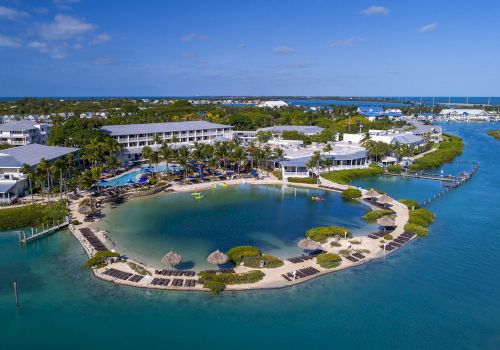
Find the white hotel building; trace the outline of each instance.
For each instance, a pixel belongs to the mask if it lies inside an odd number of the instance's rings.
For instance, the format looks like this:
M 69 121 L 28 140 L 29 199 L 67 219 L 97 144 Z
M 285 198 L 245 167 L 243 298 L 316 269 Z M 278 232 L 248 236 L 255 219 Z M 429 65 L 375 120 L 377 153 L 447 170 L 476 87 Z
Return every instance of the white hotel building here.
M 196 142 L 205 143 L 210 143 L 220 141 L 226 141 L 232 139 L 232 126 L 212 123 L 204 121 L 187 121 L 185 122 L 176 122 L 154 123 L 141 124 L 113 125 L 103 126 L 101 130 L 117 140 L 124 148 L 119 157 L 125 161 L 132 161 L 139 160 L 144 146 L 156 147 L 153 138 L 158 134 L 162 140 L 169 142 L 178 147 L 183 145 L 190 146 Z
M 0 144 L 7 144 L 15 146 L 19 146 L 31 144 L 47 144 L 48 134 L 48 125 L 41 123 L 41 124 L 23 120 L 1 124 L 0 125 Z

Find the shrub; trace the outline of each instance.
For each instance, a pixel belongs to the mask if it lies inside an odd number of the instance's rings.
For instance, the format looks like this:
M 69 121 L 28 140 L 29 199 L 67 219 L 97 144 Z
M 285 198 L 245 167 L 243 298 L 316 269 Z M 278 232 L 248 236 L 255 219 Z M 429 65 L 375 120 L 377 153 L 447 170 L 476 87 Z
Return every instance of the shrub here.
M 347 231 L 347 237 L 351 237 L 351 230 L 347 228 L 339 226 L 321 226 L 319 227 L 315 227 L 310 229 L 306 232 L 306 236 L 318 242 L 325 243 L 326 239 L 330 237 L 339 236 L 344 237 Z
M 234 264 L 238 265 L 242 262 L 245 257 L 257 256 L 261 256 L 261 252 L 259 248 L 252 246 L 238 246 L 229 250 L 227 253 L 229 260 L 233 262 Z
M 349 243 L 354 245 L 358 245 L 361 244 L 361 241 L 357 240 L 350 240 Z
M 404 227 L 405 232 L 409 232 L 415 234 L 420 237 L 429 235 L 428 234 L 428 229 L 424 227 L 417 224 L 409 223 L 407 223 Z
M 456 136 L 450 135 L 446 135 L 446 139 L 438 145 L 438 149 L 432 152 L 427 154 L 420 158 L 415 161 L 415 164 L 410 165 L 408 169 L 417 170 L 428 169 L 432 168 L 436 168 L 444 163 L 452 161 L 454 158 L 462 153 L 464 144 L 462 139 Z
M 273 172 L 272 170 L 272 174 L 279 180 L 282 180 L 282 171 L 280 170 L 275 170 Z
M 260 261 L 265 261 L 264 268 L 274 268 L 282 266 L 284 264 L 282 260 L 276 257 L 269 255 L 263 255 L 259 256 L 247 256 L 243 258 L 244 267 L 245 266 L 253 268 L 260 268 Z
M 390 234 L 386 234 L 383 236 L 384 240 L 392 240 L 393 238 L 394 237 Z
M 408 209 L 418 209 L 420 208 L 420 204 L 416 201 L 407 199 L 399 199 L 398 201 L 402 203 L 407 206 Z
M 330 243 L 331 248 L 332 247 L 340 247 L 342 246 L 339 242 L 333 241 Z
M 139 265 L 132 262 L 127 262 L 127 265 L 134 271 L 139 274 L 144 276 L 145 275 L 151 275 L 151 273 L 143 267 Z
M 490 130 L 489 132 L 488 130 L 488 135 L 489 135 L 499 140 L 500 140 L 500 130 Z
M 419 225 L 425 227 L 427 227 L 435 221 L 435 215 L 427 209 L 422 208 L 410 212 L 408 222 L 411 223 Z
M 322 267 L 327 269 L 334 268 L 340 265 L 340 264 L 342 260 L 340 256 L 335 254 L 328 253 L 324 253 L 317 256 L 317 264 Z
M 378 175 L 382 175 L 384 171 L 382 167 L 376 165 L 372 166 L 371 163 L 369 168 L 359 169 L 352 169 L 335 171 L 321 174 L 321 176 L 327 180 L 341 184 L 348 184 L 354 179 L 364 177 L 374 176 Z
M 31 204 L 19 207 L 11 208 L 4 208 L 0 210 L 0 230 L 5 230 L 29 227 L 38 227 L 42 225 L 46 226 L 48 225 L 52 226 L 53 222 L 61 222 L 69 212 L 65 204 L 58 202 L 52 202 L 50 206 L 38 204 Z
M 225 289 L 226 285 L 237 284 L 242 284 L 255 283 L 259 281 L 264 277 L 264 273 L 259 270 L 256 270 L 238 274 L 232 273 L 222 273 L 218 274 L 203 272 L 197 273 L 200 277 L 200 281 L 202 282 L 204 287 L 209 289 L 212 293 L 217 294 L 221 292 Z
M 402 167 L 399 165 L 390 165 L 386 167 L 387 171 L 390 173 L 396 174 L 400 174 L 402 171 Z
M 392 210 L 386 210 L 380 209 L 382 210 L 372 210 L 366 213 L 363 217 L 364 220 L 370 223 L 374 223 L 380 218 L 385 215 L 389 215 L 394 213 L 393 212 Z
M 345 189 L 342 193 L 342 198 L 345 200 L 353 200 L 361 197 L 362 195 L 362 194 L 360 190 L 355 188 L 347 188 L 349 189 Z
M 101 252 L 97 252 L 94 256 L 87 260 L 87 261 L 83 266 L 83 268 L 101 267 L 104 266 L 106 258 L 111 257 L 116 257 L 120 256 L 120 254 L 115 252 L 107 251 L 99 251 Z
M 289 177 L 288 180 L 288 182 L 295 183 L 315 184 L 317 184 L 317 179 L 315 178 L 305 178 L 293 177 Z
M 79 225 L 80 223 L 78 220 L 74 219 L 71 221 L 72 226 L 73 225 Z
M 350 255 L 351 251 L 350 249 L 342 249 L 344 250 L 340 250 L 339 253 L 341 256 L 346 257 Z

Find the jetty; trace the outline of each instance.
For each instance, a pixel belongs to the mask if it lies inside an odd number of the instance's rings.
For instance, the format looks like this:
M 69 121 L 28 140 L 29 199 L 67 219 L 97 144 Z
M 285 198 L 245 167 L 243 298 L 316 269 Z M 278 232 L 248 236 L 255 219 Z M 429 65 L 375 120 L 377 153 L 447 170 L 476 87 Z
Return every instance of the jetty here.
M 19 231 L 19 239 L 20 243 L 25 244 L 44 237 L 56 232 L 62 229 L 67 227 L 69 224 L 69 220 L 67 219 L 63 221 L 56 224 L 54 222 L 53 226 L 46 228 L 42 226 L 42 230 L 40 231 L 36 228 L 31 227 L 31 233 L 26 234 L 26 231 Z

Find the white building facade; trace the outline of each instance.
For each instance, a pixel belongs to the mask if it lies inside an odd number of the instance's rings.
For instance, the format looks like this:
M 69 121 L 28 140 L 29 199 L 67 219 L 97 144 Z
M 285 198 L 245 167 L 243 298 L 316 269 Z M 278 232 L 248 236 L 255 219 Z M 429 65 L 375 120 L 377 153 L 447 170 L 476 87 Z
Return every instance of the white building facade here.
M 41 123 L 34 123 L 30 121 L 22 120 L 23 121 L 9 122 L 11 123 L 0 124 L 0 143 L 17 146 L 32 144 L 40 144 L 44 145 L 47 144 L 49 128 L 47 124 Z

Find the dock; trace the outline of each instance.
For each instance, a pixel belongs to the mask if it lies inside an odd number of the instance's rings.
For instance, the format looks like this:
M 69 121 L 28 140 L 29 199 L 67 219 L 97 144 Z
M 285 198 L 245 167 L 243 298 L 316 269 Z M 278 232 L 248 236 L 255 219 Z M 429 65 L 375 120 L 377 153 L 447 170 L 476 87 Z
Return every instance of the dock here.
M 458 176 L 438 174 L 418 172 L 403 172 L 399 174 L 395 173 L 386 173 L 383 175 L 393 176 L 397 176 L 407 178 L 416 178 L 432 180 L 436 181 L 449 182 L 455 183 L 460 181 L 463 180 L 463 177 Z
M 69 224 L 69 220 L 66 220 L 62 222 L 46 229 L 45 230 L 42 226 L 42 231 L 38 232 L 37 229 L 31 228 L 31 234 L 27 235 L 25 231 L 19 231 L 19 239 L 20 243 L 25 244 L 44 237 L 56 232 L 62 229 L 67 227 Z

